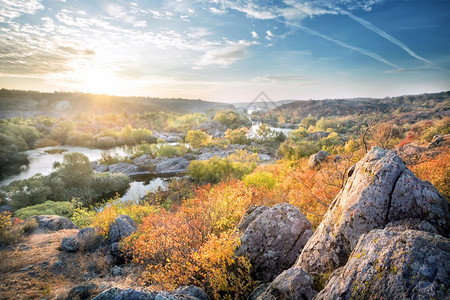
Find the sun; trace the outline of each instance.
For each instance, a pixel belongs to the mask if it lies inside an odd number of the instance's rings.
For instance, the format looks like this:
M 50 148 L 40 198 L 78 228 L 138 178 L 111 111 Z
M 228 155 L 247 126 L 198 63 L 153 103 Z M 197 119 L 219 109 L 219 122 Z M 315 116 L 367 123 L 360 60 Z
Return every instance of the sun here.
M 89 93 L 98 94 L 119 94 L 125 90 L 124 80 L 117 76 L 113 70 L 107 69 L 94 68 L 80 71 L 80 82 L 78 85 L 78 90 Z

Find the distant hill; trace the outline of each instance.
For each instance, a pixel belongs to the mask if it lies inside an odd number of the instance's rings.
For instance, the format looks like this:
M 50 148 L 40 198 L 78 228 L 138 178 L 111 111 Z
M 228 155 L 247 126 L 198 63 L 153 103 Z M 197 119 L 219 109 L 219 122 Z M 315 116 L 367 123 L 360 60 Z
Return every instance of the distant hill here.
M 379 99 L 371 98 L 343 99 L 312 100 L 291 102 L 280 106 L 271 111 L 275 114 L 283 114 L 296 116 L 298 118 L 304 118 L 310 115 L 317 117 L 329 117 L 344 116 L 361 115 L 373 113 L 400 113 L 418 111 L 426 111 L 432 113 L 450 111 L 450 91 L 447 92 L 402 96 Z
M 34 117 L 39 115 L 52 116 L 63 116 L 74 115 L 80 113 L 92 114 L 97 115 L 111 113 L 143 113 L 153 111 L 178 112 L 188 113 L 191 112 L 205 112 L 209 110 L 215 110 L 223 108 L 234 109 L 231 104 L 177 98 L 169 99 L 142 97 L 121 97 L 115 96 L 65 92 L 45 93 L 30 91 L 0 89 L 0 118 L 3 119 L 15 117 Z

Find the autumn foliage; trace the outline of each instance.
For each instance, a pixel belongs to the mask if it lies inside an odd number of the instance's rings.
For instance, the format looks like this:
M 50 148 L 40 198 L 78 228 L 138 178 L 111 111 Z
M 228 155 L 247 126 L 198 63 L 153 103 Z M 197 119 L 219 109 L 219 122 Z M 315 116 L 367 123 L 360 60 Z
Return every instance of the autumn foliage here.
M 450 153 L 447 147 L 446 151 L 441 152 L 440 154 L 431 159 L 413 166 L 410 166 L 410 168 L 420 179 L 429 181 L 448 199 L 450 199 Z
M 193 198 L 187 199 L 177 208 L 171 211 L 162 209 L 159 213 L 150 214 L 145 217 L 137 232 L 125 240 L 123 244 L 123 250 L 133 254 L 133 262 L 144 265 L 146 269 L 141 279 L 141 283 L 156 288 L 171 289 L 181 285 L 188 285 L 192 284 L 202 286 L 211 295 L 217 299 L 231 298 L 238 299 L 249 293 L 256 286 L 250 276 L 250 265 L 248 259 L 244 257 L 234 257 L 234 250 L 239 244 L 239 237 L 235 230 L 247 207 L 253 204 L 268 203 L 272 200 L 264 190 L 253 187 L 247 187 L 240 181 L 222 182 L 215 186 L 207 185 L 197 189 Z

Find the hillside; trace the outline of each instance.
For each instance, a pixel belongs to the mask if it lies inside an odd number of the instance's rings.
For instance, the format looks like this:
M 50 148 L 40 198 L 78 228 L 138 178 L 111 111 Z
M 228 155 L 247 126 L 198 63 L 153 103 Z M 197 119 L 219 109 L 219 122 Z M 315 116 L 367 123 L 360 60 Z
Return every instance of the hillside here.
M 310 115 L 320 118 L 323 117 L 340 117 L 354 115 L 362 115 L 374 113 L 384 113 L 397 114 L 411 112 L 425 111 L 433 114 L 437 113 L 441 113 L 450 109 L 450 91 L 445 92 L 418 95 L 393 97 L 380 99 L 370 98 L 344 99 L 311 100 L 303 101 L 298 101 L 285 104 L 273 109 L 272 113 L 277 115 L 284 114 L 300 119 L 302 119 Z
M 200 100 L 191 100 L 178 98 L 169 99 L 142 97 L 125 97 L 79 93 L 60 92 L 50 93 L 42 93 L 40 92 L 0 89 L 0 118 L 3 119 L 15 117 L 34 117 L 39 115 L 63 117 L 80 113 L 99 115 L 111 113 L 143 113 L 153 111 L 180 112 L 203 112 L 223 108 L 233 108 L 233 106 L 223 103 L 211 102 Z

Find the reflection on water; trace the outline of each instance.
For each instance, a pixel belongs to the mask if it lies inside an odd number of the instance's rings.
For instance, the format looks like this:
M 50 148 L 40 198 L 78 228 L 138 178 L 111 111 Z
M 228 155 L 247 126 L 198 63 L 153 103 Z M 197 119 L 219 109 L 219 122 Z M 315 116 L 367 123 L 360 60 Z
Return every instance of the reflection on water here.
M 27 151 L 30 163 L 27 167 L 24 167 L 22 171 L 18 174 L 11 176 L 0 182 L 0 186 L 4 186 L 7 185 L 13 181 L 25 179 L 29 178 L 38 173 L 45 175 L 50 174 L 53 170 L 53 166 L 54 162 L 62 162 L 64 154 L 71 152 L 78 152 L 82 153 L 88 157 L 90 161 L 99 160 L 103 152 L 108 152 L 114 155 L 126 156 L 130 155 L 132 149 L 129 147 L 117 147 L 110 149 L 94 149 L 83 147 L 59 146 L 47 147 Z M 166 188 L 172 178 L 180 178 L 175 176 L 178 174 L 171 173 L 160 176 L 152 175 L 140 175 L 132 177 L 133 181 L 130 185 L 130 187 L 121 197 L 123 201 L 138 201 L 149 192 L 155 192 L 159 187 Z
M 144 196 L 149 192 L 154 192 L 160 187 L 163 189 L 169 185 L 171 179 L 178 178 L 182 178 L 174 176 L 177 174 L 166 174 L 168 175 L 163 175 L 159 177 L 155 175 L 140 175 L 132 177 L 134 181 L 130 184 L 130 187 L 122 197 L 121 196 L 122 201 L 132 201 L 137 202 Z
M 74 152 L 78 152 L 82 153 L 88 157 L 90 161 L 98 160 L 104 152 L 108 152 L 122 156 L 127 156 L 132 148 L 126 147 L 117 147 L 109 149 L 94 149 L 83 147 L 61 146 L 55 146 L 53 147 L 46 147 L 27 151 L 28 157 L 30 162 L 28 166 L 24 166 L 21 172 L 18 174 L 11 176 L 0 182 L 0 186 L 7 185 L 13 181 L 25 179 L 29 178 L 38 173 L 45 175 L 50 174 L 53 170 L 53 166 L 54 162 L 62 162 L 65 153 Z
M 261 122 L 252 122 L 252 125 L 248 133 L 248 136 L 251 137 L 258 137 L 257 131 L 262 124 Z M 287 128 L 283 128 L 273 127 L 269 125 L 267 126 L 273 131 L 279 133 L 277 132 L 281 132 L 283 133 L 287 136 L 289 133 L 289 132 L 293 131 L 293 129 Z

